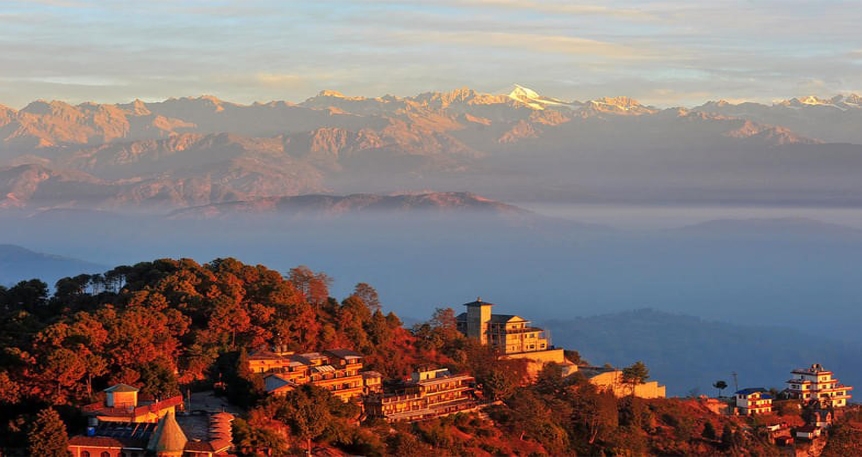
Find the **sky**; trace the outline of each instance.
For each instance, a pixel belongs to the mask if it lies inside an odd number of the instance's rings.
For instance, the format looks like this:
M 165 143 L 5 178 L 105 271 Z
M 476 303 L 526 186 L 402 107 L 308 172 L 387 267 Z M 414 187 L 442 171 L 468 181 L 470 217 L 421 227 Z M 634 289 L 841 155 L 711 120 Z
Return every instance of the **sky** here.
M 278 100 L 300 102 L 327 88 L 356 96 L 409 96 L 429 91 L 446 91 L 466 86 L 482 92 L 507 93 L 516 82 L 551 97 L 579 101 L 622 94 L 659 107 L 698 105 L 710 100 L 770 102 L 804 95 L 862 94 L 862 1 L 799 1 L 795 0 L 699 1 L 441 0 L 314 0 L 152 0 L 132 2 L 124 0 L 2 0 L 0 8 L 0 104 L 18 109 L 37 99 L 121 104 L 136 99 L 157 101 L 172 97 L 211 95 L 240 104 Z

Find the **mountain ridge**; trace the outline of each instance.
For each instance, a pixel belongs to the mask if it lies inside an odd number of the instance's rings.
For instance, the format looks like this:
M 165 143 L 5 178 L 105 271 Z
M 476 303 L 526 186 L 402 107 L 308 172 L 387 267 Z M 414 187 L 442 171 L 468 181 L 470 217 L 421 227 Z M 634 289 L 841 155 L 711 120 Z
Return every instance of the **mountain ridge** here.
M 718 102 L 693 108 L 657 109 L 627 97 L 608 97 L 582 102 L 566 102 L 518 85 L 507 94 L 485 94 L 466 87 L 446 92 L 428 92 L 410 97 L 354 97 L 327 90 L 300 103 L 276 102 L 241 105 L 210 96 L 174 98 L 148 103 L 140 100 L 112 105 L 37 100 L 18 110 L 0 110 L 0 170 L 9 176 L 17 165 L 38 164 L 55 173 L 47 180 L 45 173 L 11 176 L 0 184 L 0 204 L 7 207 L 80 206 L 95 200 L 95 208 L 160 205 L 177 208 L 241 200 L 320 193 L 337 194 L 467 190 L 499 200 L 521 200 L 553 194 L 564 200 L 595 194 L 601 199 L 639 198 L 653 194 L 665 202 L 690 196 L 678 191 L 695 185 L 694 199 L 740 199 L 738 189 L 755 188 L 753 199 L 785 199 L 782 193 L 791 191 L 801 199 L 841 198 L 856 203 L 862 196 L 844 173 L 857 167 L 861 156 L 853 142 L 837 148 L 830 138 L 862 142 L 862 109 L 835 110 L 810 103 L 852 103 L 859 98 L 804 99 L 803 108 Z M 736 176 L 737 184 L 716 175 L 718 171 Z

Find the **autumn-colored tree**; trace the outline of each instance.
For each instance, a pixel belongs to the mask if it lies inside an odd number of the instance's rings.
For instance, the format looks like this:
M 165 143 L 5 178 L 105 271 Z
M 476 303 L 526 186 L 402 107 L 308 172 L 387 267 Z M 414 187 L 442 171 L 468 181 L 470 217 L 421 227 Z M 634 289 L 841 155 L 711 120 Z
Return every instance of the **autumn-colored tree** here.
M 573 434 L 583 438 L 579 441 L 592 445 L 607 438 L 609 433 L 618 426 L 618 417 L 617 400 L 612 393 L 606 391 L 602 392 L 593 384 L 584 378 L 574 378 L 577 382 L 571 387 L 572 391 L 569 397 L 572 407 L 572 420 Z M 588 447 L 578 453 L 595 454 L 595 449 Z
M 325 303 L 329 295 L 328 289 L 332 279 L 324 273 L 316 273 L 306 266 L 299 266 L 290 270 L 288 276 L 289 280 L 311 305 L 320 306 Z
M 50 408 L 40 410 L 27 435 L 29 455 L 35 456 L 58 457 L 66 457 L 70 454 L 68 450 L 68 436 L 65 423 L 62 420 L 56 410 Z
M 273 429 L 267 420 L 255 420 L 256 413 L 252 411 L 250 421 L 246 421 L 241 418 L 237 418 L 232 421 L 232 428 L 233 442 L 238 454 L 244 456 L 288 455 L 289 449 L 288 443 L 282 435 L 278 431 Z
M 0 371 L 0 409 L 16 403 L 19 401 L 21 395 L 20 388 L 17 382 L 16 382 L 11 379 L 6 371 Z
M 354 289 L 353 295 L 362 299 L 362 300 L 371 312 L 381 311 L 381 305 L 378 293 L 375 288 L 366 283 L 362 282 L 357 284 Z

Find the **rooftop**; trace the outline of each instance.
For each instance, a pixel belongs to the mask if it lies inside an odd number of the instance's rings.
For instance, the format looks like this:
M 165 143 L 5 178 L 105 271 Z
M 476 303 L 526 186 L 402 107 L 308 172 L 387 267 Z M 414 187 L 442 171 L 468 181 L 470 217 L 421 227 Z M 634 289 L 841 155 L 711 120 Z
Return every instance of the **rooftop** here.
M 463 304 L 462 306 L 472 307 L 485 306 L 494 306 L 494 304 L 487 302 L 483 302 L 480 297 L 477 297 L 476 301 L 471 302 Z
M 110 387 L 104 390 L 104 392 L 112 393 L 117 392 L 137 392 L 140 390 L 130 385 L 120 383 Z
M 739 395 L 749 395 L 755 393 L 769 392 L 768 391 L 768 390 L 764 388 L 759 387 L 757 388 L 747 388 L 739 390 L 734 394 Z

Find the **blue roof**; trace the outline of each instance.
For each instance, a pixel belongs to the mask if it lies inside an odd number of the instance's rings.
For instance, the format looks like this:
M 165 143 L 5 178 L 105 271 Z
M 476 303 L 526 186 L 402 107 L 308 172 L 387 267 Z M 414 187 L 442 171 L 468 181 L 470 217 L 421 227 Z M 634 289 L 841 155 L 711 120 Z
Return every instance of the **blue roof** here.
M 751 388 L 741 389 L 734 394 L 739 395 L 749 395 L 753 393 L 764 392 L 769 392 L 766 389 L 758 387 L 759 388 Z

